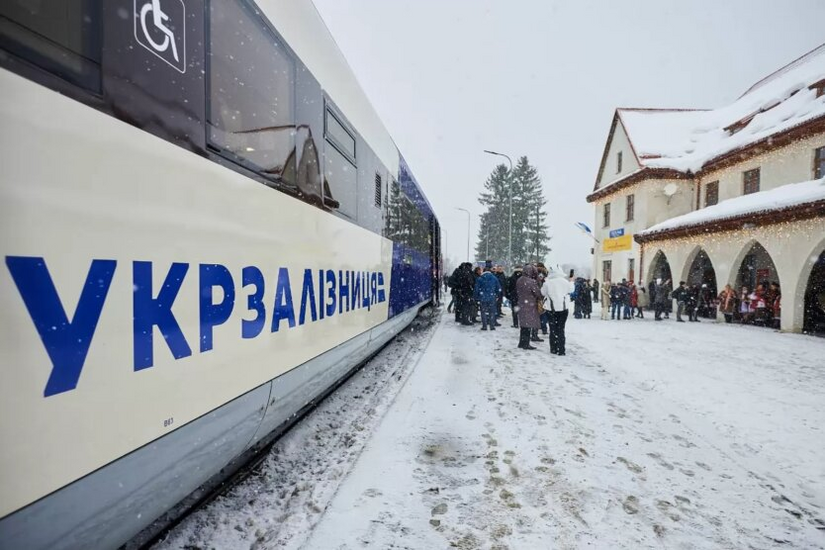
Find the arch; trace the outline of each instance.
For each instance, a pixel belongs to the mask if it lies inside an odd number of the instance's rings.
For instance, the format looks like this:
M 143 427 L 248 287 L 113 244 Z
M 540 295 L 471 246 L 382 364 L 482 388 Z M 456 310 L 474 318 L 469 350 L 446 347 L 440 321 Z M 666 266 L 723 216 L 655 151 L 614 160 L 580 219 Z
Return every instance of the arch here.
M 651 281 L 655 281 L 658 277 L 664 280 L 673 280 L 672 273 L 668 259 L 664 252 L 660 248 L 654 256 L 646 273 L 647 287 Z
M 751 294 L 760 284 L 767 295 L 768 307 L 764 310 L 759 310 L 759 314 L 751 313 L 751 317 L 759 324 L 775 325 L 770 304 L 773 291 L 769 290 L 772 283 L 777 283 L 781 290 L 781 283 L 778 270 L 770 254 L 761 243 L 756 240 L 751 240 L 742 248 L 732 266 L 729 278 L 729 283 L 740 296 L 745 287 Z
M 700 246 L 696 246 L 688 257 L 684 267 L 681 279 L 686 282 L 688 287 L 698 287 L 700 293 L 699 310 L 698 314 L 706 318 L 716 318 L 716 309 L 712 304 L 719 291 L 717 281 L 716 271 L 708 252 Z
M 825 336 L 825 238 L 819 244 L 814 247 L 802 267 L 796 292 L 797 303 L 803 307 L 797 307 L 798 313 L 795 326 L 801 326 L 804 333 Z

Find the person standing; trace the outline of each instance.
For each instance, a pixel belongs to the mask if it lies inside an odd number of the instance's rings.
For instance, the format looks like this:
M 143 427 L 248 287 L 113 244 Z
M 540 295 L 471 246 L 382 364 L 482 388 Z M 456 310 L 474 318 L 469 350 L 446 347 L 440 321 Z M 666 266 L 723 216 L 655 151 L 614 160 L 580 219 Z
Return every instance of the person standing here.
M 522 276 L 522 269 L 520 266 L 515 269 L 513 273 L 509 278 L 505 288 L 507 300 L 510 302 L 510 306 L 513 320 L 513 328 L 519 328 L 518 311 L 517 280 Z
M 620 291 L 621 289 L 622 315 L 624 320 L 628 320 L 632 319 L 631 310 L 631 289 L 630 284 L 627 280 L 623 279 L 621 284 Z
M 571 293 L 576 289 L 571 279 L 567 281 L 561 273 L 552 270 L 541 289 L 546 311 L 550 313 L 550 333 L 549 340 L 551 353 L 561 356 L 566 354 L 565 346 L 566 342 L 565 327 L 569 312 L 568 308 Z
M 739 301 L 739 307 L 740 319 L 743 324 L 749 324 L 752 320 L 751 300 L 748 286 L 743 286 L 741 290 Z
M 451 300 L 448 306 L 448 312 L 454 311 L 455 315 L 455 323 L 461 323 L 461 310 L 462 304 L 460 295 L 457 290 L 459 278 L 460 278 L 460 272 L 463 267 L 463 264 L 461 264 L 455 268 L 449 279 L 448 283 L 450 288 Z
M 581 319 L 583 315 L 583 303 L 584 283 L 584 279 L 579 277 L 575 279 L 574 284 L 574 298 L 573 302 L 574 308 L 574 318 Z
M 502 309 L 503 305 L 504 295 L 507 285 L 507 278 L 501 265 L 498 265 L 494 268 L 493 273 L 499 282 L 502 291 L 496 301 L 497 319 L 504 316 Z
M 456 274 L 456 282 L 455 286 L 457 302 L 456 308 L 457 314 L 457 320 L 463 325 L 472 325 L 472 320 L 474 303 L 472 298 L 475 284 L 475 278 L 472 269 L 472 264 L 465 262 L 460 267 Z
M 663 282 L 661 278 L 657 278 L 655 286 L 656 290 L 656 298 L 654 306 L 655 308 L 655 321 L 662 321 L 662 314 L 668 312 L 668 303 L 670 299 L 669 281 Z
M 632 281 L 629 284 L 630 314 L 630 319 L 634 318 L 638 316 L 636 312 L 638 308 L 638 289 Z
M 600 284 L 598 280 L 597 279 L 593 279 L 592 289 L 593 291 L 593 303 L 599 303 L 600 295 Z
M 620 284 L 614 284 L 611 288 L 610 300 L 611 308 L 611 320 L 621 320 L 622 310 L 622 288 Z
M 719 306 L 720 311 L 723 315 L 726 323 L 731 324 L 736 307 L 736 294 L 729 283 L 718 296 Z
M 611 304 L 611 284 L 609 281 L 605 281 L 601 286 L 600 293 L 601 291 L 601 320 L 607 320 L 610 314 Z
M 474 299 L 479 305 L 481 311 L 482 331 L 495 330 L 496 324 L 496 301 L 501 293 L 501 287 L 497 278 L 489 269 L 485 269 L 482 275 L 477 279 L 474 290 Z
M 640 281 L 640 284 L 637 291 L 637 318 L 645 318 L 643 313 L 644 309 L 649 308 L 650 304 L 649 297 L 644 286 L 643 287 Z
M 548 273 L 548 270 L 542 262 L 536 264 L 538 272 L 537 283 L 540 289 L 541 289 Z M 542 334 L 547 335 L 548 333 L 549 313 L 545 310 L 540 313 L 540 321 Z M 532 341 L 536 341 L 538 335 L 536 331 L 534 331 L 531 338 Z
M 698 309 L 700 297 L 700 286 L 695 285 L 686 289 L 686 307 L 689 317 L 689 322 L 700 322 L 698 318 Z
M 677 302 L 677 322 L 686 322 L 682 319 L 682 315 L 684 312 L 687 300 L 687 292 L 686 285 L 685 281 L 681 281 L 678 288 L 672 292 L 672 299 L 675 299 Z
M 540 324 L 538 302 L 541 298 L 541 293 L 536 280 L 538 275 L 538 271 L 536 267 L 531 265 L 526 265 L 516 284 L 516 290 L 520 331 L 520 337 L 518 347 L 522 349 L 536 349 L 531 343 L 532 331 L 540 328 Z
M 584 284 L 584 288 L 582 308 L 582 314 L 585 319 L 590 319 L 592 311 L 593 306 L 592 295 L 592 288 L 588 280 Z

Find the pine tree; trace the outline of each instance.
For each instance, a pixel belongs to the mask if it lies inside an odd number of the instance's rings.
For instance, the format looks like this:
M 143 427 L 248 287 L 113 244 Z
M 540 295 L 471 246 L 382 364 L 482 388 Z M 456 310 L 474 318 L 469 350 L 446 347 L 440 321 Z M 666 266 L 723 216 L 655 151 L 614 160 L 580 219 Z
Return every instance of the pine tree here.
M 509 200 L 509 176 L 507 167 L 502 164 L 496 167 L 488 178 L 484 185 L 485 191 L 480 194 L 479 201 L 482 205 L 487 207 L 487 211 L 481 215 L 478 239 L 476 247 L 475 256 L 478 260 L 485 260 L 490 259 L 498 263 L 503 263 L 507 260 Z
M 513 260 L 515 264 L 543 262 L 550 249 L 547 221 L 547 214 L 544 208 L 547 202 L 544 196 L 541 180 L 535 167 L 530 164 L 527 156 L 522 156 L 514 167 L 513 204 Z
M 512 181 L 512 265 L 520 265 L 530 262 L 544 261 L 546 254 L 550 251 L 547 218 L 544 208 L 546 204 L 540 178 L 536 169 L 530 165 L 527 157 L 521 157 L 513 170 Z M 488 209 L 482 216 L 476 252 L 477 259 L 491 259 L 502 263 L 507 259 L 509 208 L 510 178 L 507 167 L 502 164 L 496 167 L 485 183 L 485 192 L 480 193 L 479 202 Z

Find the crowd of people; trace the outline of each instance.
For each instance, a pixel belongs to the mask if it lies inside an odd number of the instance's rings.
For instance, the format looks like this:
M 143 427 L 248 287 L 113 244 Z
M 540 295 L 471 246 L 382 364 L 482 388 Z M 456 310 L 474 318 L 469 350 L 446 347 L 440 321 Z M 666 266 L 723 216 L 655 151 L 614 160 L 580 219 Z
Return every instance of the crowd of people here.
M 617 283 L 587 279 L 549 269 L 541 262 L 517 268 L 507 277 L 503 266 L 486 263 L 484 267 L 465 262 L 444 278 L 445 291 L 449 289 L 452 297 L 447 311 L 455 312 L 455 322 L 470 327 L 480 322 L 482 331 L 492 331 L 499 327 L 506 300 L 512 311 L 512 327 L 520 329 L 518 348 L 537 349 L 531 344 L 544 341 L 538 334 L 549 335 L 551 353 L 565 356 L 565 326 L 570 308 L 577 319 L 590 319 L 594 304 L 601 304 L 601 320 L 630 320 L 644 317 L 645 311 L 653 312 L 655 322 L 669 319 L 675 307 L 676 322 L 700 322 L 700 317 L 715 319 L 718 311 L 728 324 L 734 322 L 778 328 L 781 315 L 781 291 L 778 283 L 765 281 L 752 290 L 745 285 L 737 292 L 728 284 L 719 295 L 707 284 L 688 285 L 684 280 L 674 289 L 671 281 L 658 278 L 646 286 L 623 279 Z
M 570 306 L 575 306 L 578 313 L 580 303 L 586 299 L 580 296 L 586 291 L 580 284 L 574 283 L 572 273 L 568 279 L 561 272 L 549 269 L 542 263 L 531 264 L 518 268 L 508 277 L 501 265 L 493 266 L 489 261 L 483 268 L 466 262 L 457 267 L 451 275 L 444 280 L 445 290 L 449 288 L 452 296 L 448 311 L 455 311 L 455 322 L 469 327 L 480 322 L 482 331 L 492 331 L 501 325 L 498 320 L 504 316 L 502 309 L 505 299 L 509 302 L 512 312 L 512 326 L 520 329 L 518 348 L 532 350 L 537 348 L 531 344 L 544 341 L 538 334 L 549 335 L 550 353 L 565 356 L 565 328 Z
M 718 310 L 728 323 L 752 324 L 779 329 L 781 314 L 781 293 L 779 284 L 775 282 L 759 283 L 754 291 L 743 285 L 738 293 L 728 284 L 719 295 L 707 284 L 688 285 L 684 280 L 674 289 L 670 280 L 656 279 L 646 288 L 641 284 L 637 285 L 624 279 L 619 283 L 605 282 L 598 292 L 599 284 L 596 280 L 592 286 L 588 280 L 583 283 L 593 294 L 593 301 L 600 297 L 602 304 L 601 318 L 605 320 L 626 320 L 644 317 L 644 310 L 653 311 L 656 322 L 668 319 L 673 311 L 673 302 L 676 301 L 676 322 L 686 322 L 683 317 L 687 315 L 687 322 L 700 322 L 700 317 L 715 319 Z M 583 311 L 588 312 L 585 318 L 589 318 L 588 305 L 583 305 Z

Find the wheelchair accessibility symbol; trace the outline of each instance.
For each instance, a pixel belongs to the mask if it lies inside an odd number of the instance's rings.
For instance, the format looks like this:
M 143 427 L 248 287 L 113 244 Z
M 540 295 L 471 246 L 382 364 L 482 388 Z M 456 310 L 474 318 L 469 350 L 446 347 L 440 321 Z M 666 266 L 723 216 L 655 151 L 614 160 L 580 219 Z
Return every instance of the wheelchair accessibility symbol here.
M 135 38 L 138 43 L 181 73 L 186 73 L 186 54 L 185 31 L 186 19 L 185 5 L 182 0 L 134 0 L 134 32 Z

